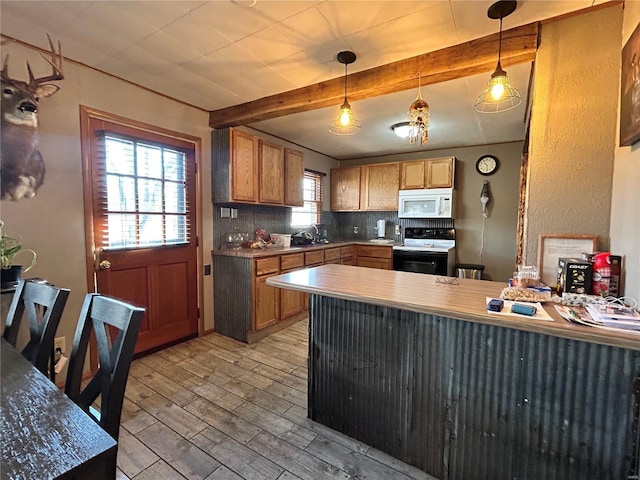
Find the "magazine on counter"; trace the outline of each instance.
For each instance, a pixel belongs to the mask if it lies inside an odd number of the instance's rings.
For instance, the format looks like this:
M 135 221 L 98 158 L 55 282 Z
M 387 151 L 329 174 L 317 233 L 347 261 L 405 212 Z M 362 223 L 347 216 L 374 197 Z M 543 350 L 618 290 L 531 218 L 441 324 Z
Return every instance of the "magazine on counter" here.
M 564 318 L 574 323 L 588 326 L 614 330 L 622 329 L 640 332 L 640 314 L 632 308 L 630 312 L 626 312 L 627 307 L 619 307 L 625 310 L 615 309 L 608 309 L 617 317 L 608 316 L 600 312 L 600 310 L 608 311 L 599 307 L 607 307 L 607 305 L 597 305 L 587 304 L 586 307 L 555 305 L 556 311 Z

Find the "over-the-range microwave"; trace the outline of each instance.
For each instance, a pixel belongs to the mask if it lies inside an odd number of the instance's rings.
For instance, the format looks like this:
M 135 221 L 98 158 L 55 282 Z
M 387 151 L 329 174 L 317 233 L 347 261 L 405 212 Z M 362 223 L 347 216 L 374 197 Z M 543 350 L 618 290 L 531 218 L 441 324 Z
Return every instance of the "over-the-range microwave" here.
M 398 218 L 455 218 L 455 190 L 451 188 L 435 188 L 433 189 L 403 190 L 399 190 L 399 195 Z

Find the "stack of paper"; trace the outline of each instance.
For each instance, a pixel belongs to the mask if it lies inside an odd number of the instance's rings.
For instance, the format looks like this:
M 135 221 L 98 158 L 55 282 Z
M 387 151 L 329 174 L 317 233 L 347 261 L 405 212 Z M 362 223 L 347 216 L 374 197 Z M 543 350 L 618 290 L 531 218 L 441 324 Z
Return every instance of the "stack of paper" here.
M 593 321 L 599 324 L 610 327 L 634 330 L 640 330 L 640 315 L 636 310 L 632 308 L 614 304 L 587 304 L 586 308 Z

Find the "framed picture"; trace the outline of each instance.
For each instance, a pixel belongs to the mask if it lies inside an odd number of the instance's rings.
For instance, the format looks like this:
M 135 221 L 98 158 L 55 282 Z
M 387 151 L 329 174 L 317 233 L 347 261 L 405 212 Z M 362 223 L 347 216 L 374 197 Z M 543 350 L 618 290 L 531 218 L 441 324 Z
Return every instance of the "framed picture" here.
M 596 251 L 598 235 L 581 235 L 545 234 L 539 236 L 538 253 L 538 270 L 541 280 L 550 287 L 556 289 L 557 278 L 558 259 L 562 257 L 575 258 L 580 258 L 583 252 L 592 253 Z
M 629 146 L 640 140 L 640 25 L 639 23 L 622 50 L 621 81 L 621 85 L 620 126 L 620 146 Z

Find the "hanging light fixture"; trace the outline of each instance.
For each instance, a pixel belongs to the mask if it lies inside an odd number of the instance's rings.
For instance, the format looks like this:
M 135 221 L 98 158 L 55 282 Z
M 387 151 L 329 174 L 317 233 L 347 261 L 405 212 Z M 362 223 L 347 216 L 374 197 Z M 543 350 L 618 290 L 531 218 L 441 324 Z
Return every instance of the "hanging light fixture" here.
M 419 140 L 421 145 L 428 143 L 428 134 L 429 118 L 430 116 L 428 103 L 422 98 L 421 87 L 421 74 L 419 71 L 418 75 L 419 79 L 418 92 L 416 100 L 410 105 L 408 113 L 409 115 L 409 139 L 410 143 L 417 143 Z
M 500 0 L 489 7 L 487 15 L 492 19 L 500 19 L 499 49 L 497 67 L 491 76 L 486 89 L 478 98 L 474 107 L 477 112 L 486 113 L 495 113 L 509 110 L 516 107 L 522 103 L 522 99 L 518 90 L 511 86 L 509 78 L 506 72 L 502 69 L 500 61 L 501 55 L 502 29 L 502 22 L 503 18 L 511 14 L 516 9 L 517 1 L 509 0 Z
M 359 122 L 353 115 L 350 105 L 347 100 L 347 65 L 355 62 L 356 58 L 356 53 L 349 51 L 343 51 L 338 53 L 337 60 L 345 65 L 344 86 L 344 101 L 340 108 L 340 110 L 330 127 L 330 132 L 339 135 L 351 135 L 360 131 L 361 127 Z

